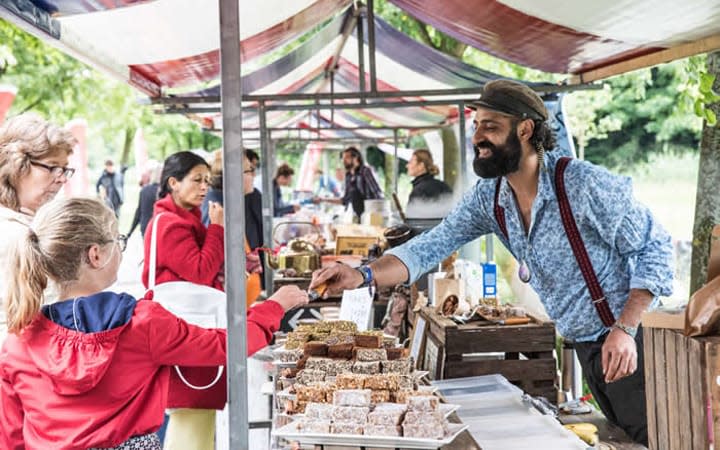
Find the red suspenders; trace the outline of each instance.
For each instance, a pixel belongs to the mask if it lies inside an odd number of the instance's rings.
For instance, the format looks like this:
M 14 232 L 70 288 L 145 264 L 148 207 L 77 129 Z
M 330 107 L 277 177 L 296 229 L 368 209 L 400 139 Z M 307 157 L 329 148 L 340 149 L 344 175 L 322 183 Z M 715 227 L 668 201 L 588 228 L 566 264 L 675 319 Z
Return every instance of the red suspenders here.
M 615 323 L 615 319 L 602 290 L 580 234 L 568 200 L 564 182 L 564 172 L 572 158 L 564 157 L 558 160 L 555 173 L 555 185 L 559 208 L 566 235 L 591 296 L 592 302 L 602 322 L 606 327 L 610 327 Z M 501 183 L 501 178 L 497 179 L 494 200 L 494 210 L 495 218 L 505 238 L 509 240 L 505 218 L 504 209 L 500 207 L 498 202 Z

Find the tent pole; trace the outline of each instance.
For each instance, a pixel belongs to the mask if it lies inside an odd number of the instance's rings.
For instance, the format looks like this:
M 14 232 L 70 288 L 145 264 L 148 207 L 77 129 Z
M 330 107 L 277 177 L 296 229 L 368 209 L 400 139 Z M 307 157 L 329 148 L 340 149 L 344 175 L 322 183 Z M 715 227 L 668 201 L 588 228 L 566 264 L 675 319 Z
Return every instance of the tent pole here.
M 243 96 L 243 102 L 257 102 L 263 100 L 267 102 L 283 102 L 311 100 L 319 99 L 324 100 L 350 100 L 364 98 L 369 99 L 398 98 L 408 97 L 461 96 L 465 95 L 472 96 L 474 101 L 482 92 L 482 87 L 475 87 L 471 88 L 429 89 L 414 90 L 380 91 L 374 93 L 362 92 L 337 92 L 333 94 L 320 92 L 314 93 L 269 94 L 255 95 L 251 94 Z M 604 87 L 602 83 L 574 85 L 530 85 L 529 87 L 536 91 L 541 96 L 550 94 L 586 90 L 600 90 Z M 161 97 L 149 99 L 150 104 L 180 105 L 189 104 L 203 104 L 219 102 L 219 96 L 178 96 L 176 97 Z M 457 103 L 458 99 L 449 99 L 448 102 L 453 104 Z
M 225 260 L 227 304 L 227 348 L 234 350 L 227 352 L 227 376 L 229 404 L 229 448 L 249 448 L 248 421 L 247 359 L 246 284 L 246 263 L 244 241 L 244 232 L 235 232 L 235 230 L 245 230 L 243 181 L 244 175 L 243 170 L 241 61 L 237 46 L 240 41 L 239 18 L 239 2 L 235 0 L 219 0 L 221 72 L 221 97 L 223 128 L 223 183 L 225 222 Z
M 331 95 L 334 95 L 335 90 L 334 89 L 334 75 L 335 71 L 333 69 L 330 74 L 330 89 Z M 331 108 L 331 123 L 334 124 L 334 114 L 335 110 Z M 330 104 L 334 104 L 334 98 L 331 98 L 330 102 L 332 103 Z
M 368 33 L 369 55 L 370 83 L 370 91 L 373 93 L 377 92 L 376 63 L 375 58 L 376 54 L 375 39 L 375 30 L 374 7 L 374 0 L 367 0 L 367 19 Z
M 365 103 L 365 97 L 366 91 L 365 80 L 364 47 L 364 43 L 363 20 L 360 16 L 356 22 L 356 26 L 358 47 L 358 68 L 360 99 L 361 103 Z M 358 14 L 363 14 L 359 9 Z
M 398 184 L 399 170 L 398 147 L 398 129 L 393 130 L 394 140 L 394 168 L 393 175 L 394 189 L 394 193 L 397 194 Z
M 261 165 L 263 189 L 262 198 L 263 242 L 265 247 L 272 248 L 274 244 L 272 238 L 272 231 L 274 211 L 272 174 L 274 173 L 274 156 L 270 138 L 266 123 L 266 107 L 264 102 L 260 102 L 258 106 L 258 110 L 260 122 L 260 136 L 261 156 L 263 159 Z M 267 293 L 271 293 L 273 285 L 273 271 L 266 265 L 266 269 L 263 274 L 265 281 L 265 289 Z

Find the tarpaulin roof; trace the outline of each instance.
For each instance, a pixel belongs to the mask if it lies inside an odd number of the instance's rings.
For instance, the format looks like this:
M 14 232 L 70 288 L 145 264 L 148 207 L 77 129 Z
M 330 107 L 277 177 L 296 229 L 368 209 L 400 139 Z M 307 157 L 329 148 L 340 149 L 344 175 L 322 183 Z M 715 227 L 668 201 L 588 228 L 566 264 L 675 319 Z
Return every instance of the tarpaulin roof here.
M 675 58 L 720 48 L 720 0 L 608 0 L 595 2 L 566 0 L 388 0 L 413 16 L 462 42 L 509 61 L 548 72 L 580 74 L 642 56 L 655 54 L 684 44 L 697 43 L 697 49 L 687 49 L 688 54 L 676 54 Z M 667 53 L 667 58 L 672 58 L 673 53 Z
M 405 90 L 448 89 L 479 86 L 500 76 L 467 64 L 411 39 L 382 20 L 375 18 L 377 83 L 378 91 L 388 92 Z M 252 94 L 274 94 L 329 92 L 331 87 L 325 80 L 327 63 L 336 49 L 347 17 L 339 16 L 298 47 L 280 59 L 242 77 L 243 91 Z M 445 124 L 458 118 L 456 106 L 435 105 L 409 108 L 400 107 L 345 110 L 337 110 L 332 114 L 320 107 L 319 123 L 317 114 L 295 113 L 295 123 L 301 127 L 358 127 L 371 124 L 393 127 L 407 127 Z M 352 34 L 340 54 L 334 75 L 333 88 L 335 93 L 356 92 L 359 84 L 357 40 Z M 352 133 L 335 130 L 319 130 L 315 135 L 327 138 L 334 136 L 343 137 L 353 134 L 374 138 L 393 135 L 369 130 L 358 130 Z M 286 126 L 293 121 L 292 114 L 269 111 L 267 121 L 270 128 Z M 190 102 L 195 97 L 219 96 L 219 85 L 184 95 L 182 100 Z M 244 128 L 255 128 L 259 126 L 258 115 L 249 109 L 243 117 Z M 403 97 L 408 100 L 422 100 L 422 97 Z
M 684 42 L 707 38 L 704 45 L 712 45 L 720 29 L 720 0 L 689 0 L 680 4 L 664 0 L 611 0 L 593 5 L 565 0 L 480 0 L 473 2 L 454 0 L 389 0 L 411 14 L 459 40 L 510 61 L 551 72 L 584 73 L 642 55 L 653 54 Z M 0 14 L 53 41 L 63 49 L 131 84 L 153 98 L 177 94 L 185 98 L 218 96 L 220 75 L 218 1 L 208 0 L 7 0 L 0 5 Z M 259 8 L 256 2 L 240 0 L 240 57 L 250 71 L 242 79 L 244 95 L 356 93 L 360 83 L 358 45 L 354 34 L 345 40 L 343 34 L 353 13 L 351 0 L 264 0 Z M 377 91 L 391 92 L 477 88 L 496 76 L 421 44 L 375 18 Z M 457 120 L 457 106 L 431 105 L 412 107 L 394 107 L 338 110 L 281 111 L 268 108 L 266 119 L 268 128 L 362 127 L 382 125 L 387 127 L 438 126 Z M 388 132 L 373 130 L 319 130 L 316 135 L 326 137 L 356 135 L 367 137 L 388 136 Z M 243 127 L 250 130 L 249 138 L 260 125 L 257 111 L 245 107 Z M 286 55 L 273 60 L 272 52 L 301 37 L 305 41 Z M 424 101 L 424 97 L 403 95 L 404 101 Z M 333 71 L 332 83 L 328 82 L 328 68 Z M 335 104 L 354 101 L 335 99 Z M 344 41 L 341 53 L 332 59 Z M 366 56 L 371 48 L 364 46 Z

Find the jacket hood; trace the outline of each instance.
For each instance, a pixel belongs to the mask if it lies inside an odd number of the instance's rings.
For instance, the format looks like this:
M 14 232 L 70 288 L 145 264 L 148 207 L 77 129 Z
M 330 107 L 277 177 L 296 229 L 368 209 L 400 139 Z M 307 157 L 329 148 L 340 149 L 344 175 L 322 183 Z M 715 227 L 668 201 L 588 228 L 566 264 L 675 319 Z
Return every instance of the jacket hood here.
M 120 335 L 131 320 L 136 304 L 136 299 L 127 294 L 117 294 L 109 292 L 103 292 L 90 296 L 67 300 L 43 307 L 41 316 L 33 323 L 33 329 L 25 336 L 34 342 L 27 346 L 31 358 L 40 372 L 51 380 L 55 392 L 61 395 L 80 395 L 94 388 L 101 381 L 113 359 Z

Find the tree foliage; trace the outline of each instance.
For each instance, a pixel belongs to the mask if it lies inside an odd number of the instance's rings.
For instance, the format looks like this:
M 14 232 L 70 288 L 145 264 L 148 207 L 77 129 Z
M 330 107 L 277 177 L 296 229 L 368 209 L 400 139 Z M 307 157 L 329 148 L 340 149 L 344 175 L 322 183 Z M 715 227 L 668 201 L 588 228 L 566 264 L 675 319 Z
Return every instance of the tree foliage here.
M 711 121 L 713 111 L 702 106 L 715 100 L 711 87 L 714 78 L 703 71 L 704 55 L 615 77 L 605 81 L 603 89 L 598 91 L 579 91 L 566 96 L 567 118 L 578 148 L 584 151 L 586 158 L 596 163 L 617 169 L 628 168 L 647 161 L 652 153 L 697 151 L 702 127 L 700 116 Z M 546 73 L 501 60 L 472 47 L 467 46 L 425 24 L 384 0 L 376 0 L 376 13 L 396 28 L 417 40 L 447 54 L 460 58 L 465 62 L 500 75 L 528 81 L 561 82 L 565 76 Z
M 691 97 L 686 94 L 692 83 L 688 78 L 685 68 L 687 61 L 679 61 L 618 76 L 607 80 L 602 91 L 577 92 L 570 95 L 567 103 L 568 117 L 578 148 L 585 148 L 585 157 L 590 161 L 617 169 L 628 169 L 634 165 L 647 162 L 653 153 L 679 153 L 697 151 L 703 122 L 693 113 Z
M 131 143 L 137 129 L 143 129 L 150 157 L 161 159 L 175 151 L 194 148 L 216 149 L 221 145 L 219 138 L 203 132 L 198 125 L 181 116 L 161 116 L 154 114 L 149 106 L 140 105 L 137 100 L 137 93 L 124 83 L 101 74 L 5 21 L 0 18 L 0 83 L 15 85 L 19 90 L 10 112 L 10 116 L 33 110 L 54 122 L 62 124 L 76 118 L 84 118 L 88 123 L 88 140 L 90 161 L 92 166 L 109 157 L 125 163 L 132 162 Z

